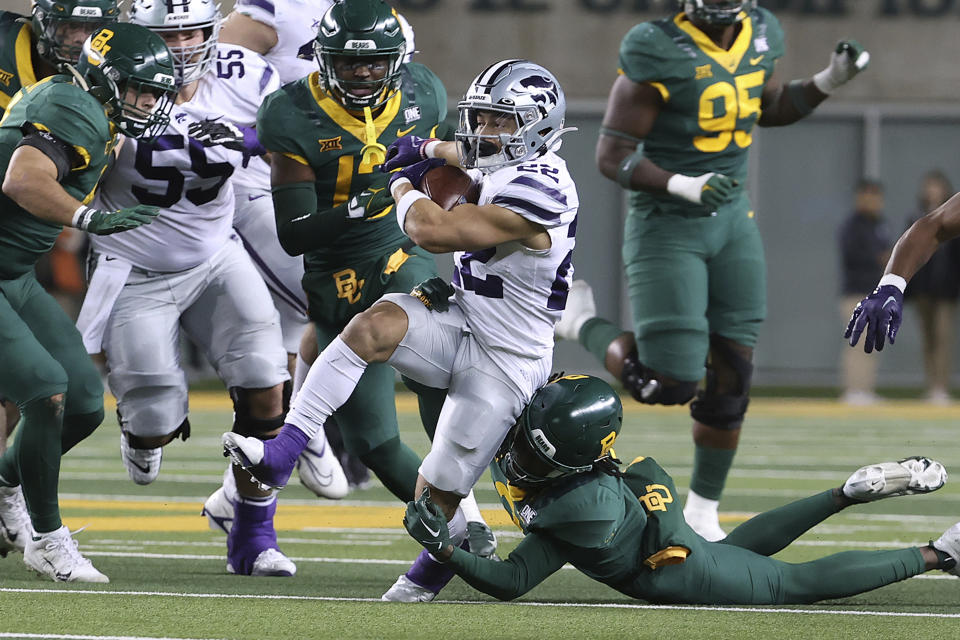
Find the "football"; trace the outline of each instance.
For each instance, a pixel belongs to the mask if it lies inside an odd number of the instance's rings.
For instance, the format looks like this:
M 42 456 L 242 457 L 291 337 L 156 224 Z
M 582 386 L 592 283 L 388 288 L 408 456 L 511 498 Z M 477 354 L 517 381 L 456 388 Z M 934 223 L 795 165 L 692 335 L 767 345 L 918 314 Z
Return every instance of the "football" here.
M 421 190 L 433 201 L 444 209 L 449 210 L 458 204 L 469 203 L 476 203 L 479 198 L 479 185 L 475 184 L 467 173 L 455 166 L 449 165 L 442 165 L 432 169 L 425 174 L 421 184 Z

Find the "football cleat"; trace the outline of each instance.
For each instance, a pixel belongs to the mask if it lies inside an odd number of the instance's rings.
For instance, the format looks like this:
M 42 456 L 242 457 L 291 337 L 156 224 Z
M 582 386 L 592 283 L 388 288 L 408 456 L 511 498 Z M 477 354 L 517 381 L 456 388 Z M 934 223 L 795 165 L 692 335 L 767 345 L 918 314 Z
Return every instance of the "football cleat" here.
M 121 431 L 120 440 L 122 461 L 130 477 L 136 484 L 145 485 L 152 483 L 159 475 L 162 457 L 162 447 L 146 449 L 133 448 L 129 444 L 126 433 Z
M 684 519 L 694 532 L 706 540 L 712 542 L 720 541 L 725 538 L 727 534 L 722 529 L 719 524 L 718 512 L 716 510 L 691 508 L 689 496 L 688 500 L 683 512 Z
M 58 582 L 76 582 L 109 583 L 108 577 L 94 568 L 91 562 L 78 552 L 78 544 L 65 525 L 56 530 L 31 539 L 27 542 L 24 553 L 24 562 L 33 570 Z
M 845 496 L 858 501 L 867 502 L 889 497 L 927 493 L 940 489 L 947 481 L 947 472 L 941 463 L 925 457 L 915 456 L 895 462 L 886 462 L 862 467 L 852 474 L 845 482 L 842 489 Z
M 296 565 L 280 551 L 274 548 L 269 548 L 262 551 L 254 561 L 250 575 L 264 577 L 293 577 L 296 573 Z M 237 573 L 232 565 L 228 560 L 227 567 L 227 571 L 232 574 Z
M 430 602 L 436 597 L 436 593 L 415 583 L 405 575 L 401 575 L 394 584 L 381 597 L 382 601 L 411 603 L 416 602 Z
M 318 497 L 332 499 L 340 499 L 346 496 L 350 489 L 346 476 L 342 467 L 326 438 L 322 428 L 318 433 L 308 444 L 298 458 L 296 464 L 301 483 Z
M 477 521 L 467 522 L 467 541 L 469 551 L 475 555 L 486 558 L 496 560 L 501 560 L 496 554 L 497 544 L 496 536 L 486 523 Z
M 28 541 L 32 535 L 32 530 L 21 488 L 0 486 L 0 557 L 5 557 L 10 550 L 23 552 Z
M 211 530 L 229 534 L 234 518 L 234 506 L 232 501 L 230 501 L 226 494 L 226 490 L 221 486 L 207 498 L 203 505 L 201 515 L 206 516 L 208 520 L 208 524 Z
M 584 323 L 597 315 L 596 306 L 592 289 L 585 280 L 574 280 L 569 290 L 565 308 L 560 319 L 554 327 L 555 338 L 577 341 L 579 337 L 579 333 Z

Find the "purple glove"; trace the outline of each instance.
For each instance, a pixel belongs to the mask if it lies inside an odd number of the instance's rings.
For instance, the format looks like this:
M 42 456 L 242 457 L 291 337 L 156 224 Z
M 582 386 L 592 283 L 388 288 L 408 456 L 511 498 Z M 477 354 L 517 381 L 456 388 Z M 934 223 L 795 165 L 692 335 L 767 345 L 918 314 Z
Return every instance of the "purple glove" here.
M 410 181 L 414 189 L 419 189 L 425 174 L 432 169 L 446 164 L 446 160 L 438 158 L 429 158 L 403 168 L 392 173 L 388 185 L 388 189 L 392 191 L 392 186 L 395 181 L 401 178 L 405 178 Z
M 427 143 L 437 140 L 437 138 L 423 138 L 416 136 L 405 136 L 397 139 L 387 148 L 386 159 L 381 166 L 381 172 L 389 172 L 395 169 L 411 165 L 426 159 L 425 148 Z
M 865 327 L 867 331 L 864 340 L 864 353 L 871 353 L 875 347 L 877 351 L 883 350 L 885 337 L 889 338 L 889 343 L 893 345 L 902 321 L 903 293 L 895 285 L 883 285 L 859 302 L 853 311 L 843 336 L 849 340 L 850 347 L 856 345 Z

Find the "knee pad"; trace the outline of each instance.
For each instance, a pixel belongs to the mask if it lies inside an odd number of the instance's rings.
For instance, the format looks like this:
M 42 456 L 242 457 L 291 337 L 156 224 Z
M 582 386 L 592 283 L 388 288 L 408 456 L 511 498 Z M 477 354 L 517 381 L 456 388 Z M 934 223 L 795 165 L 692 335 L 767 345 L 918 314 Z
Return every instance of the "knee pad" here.
M 698 381 L 677 381 L 668 379 L 639 361 L 636 349 L 625 356 L 620 380 L 633 398 L 642 403 L 648 404 L 681 405 L 686 403 L 693 398 L 697 391 Z
M 191 432 L 191 427 L 188 419 L 184 419 L 182 423 L 172 432 L 164 436 L 159 446 L 163 447 L 179 437 L 185 442 L 189 437 Z M 148 440 L 152 439 L 152 437 L 138 436 L 123 428 L 123 430 L 126 435 L 129 446 L 134 449 L 149 449 L 156 448 L 155 444 L 151 445 Z M 118 408 L 117 413 L 118 420 L 122 428 L 123 423 Z
M 249 437 L 255 437 L 262 440 L 272 439 L 276 435 L 271 433 L 283 427 L 286 413 L 286 406 L 290 400 L 287 391 L 288 384 L 284 383 L 284 414 L 271 418 L 257 418 L 252 416 L 250 412 L 250 390 L 239 387 L 233 387 L 229 390 L 234 407 L 234 417 L 233 432 Z
M 752 377 L 753 367 L 751 360 L 743 350 L 748 350 L 751 357 L 752 351 L 716 334 L 711 334 L 710 339 L 710 357 L 707 365 L 706 388 L 698 394 L 696 399 L 691 405 L 691 416 L 700 423 L 713 428 L 725 430 L 735 430 L 741 427 L 749 402 L 749 394 Z

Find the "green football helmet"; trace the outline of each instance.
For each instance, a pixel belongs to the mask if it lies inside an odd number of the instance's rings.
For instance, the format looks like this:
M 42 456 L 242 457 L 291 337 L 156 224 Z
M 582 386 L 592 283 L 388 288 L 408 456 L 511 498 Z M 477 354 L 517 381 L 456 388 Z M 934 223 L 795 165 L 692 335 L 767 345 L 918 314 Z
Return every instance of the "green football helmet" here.
M 82 44 L 70 44 L 66 40 L 72 31 L 82 30 L 84 39 L 98 28 L 117 21 L 119 16 L 118 0 L 33 0 L 31 12 L 32 16 L 32 28 L 36 38 L 36 49 L 40 56 L 52 65 L 57 66 L 63 63 L 76 64 L 80 55 Z
M 395 11 L 382 0 L 338 0 L 324 15 L 313 44 L 323 89 L 350 110 L 361 110 L 365 107 L 375 108 L 384 104 L 400 87 L 402 66 L 406 52 L 406 40 Z M 354 64 L 366 64 L 375 59 L 385 59 L 383 78 L 368 80 L 344 80 L 335 71 L 335 59 L 351 57 Z
M 511 484 L 522 487 L 539 485 L 567 476 L 589 472 L 597 463 L 613 458 L 612 447 L 622 425 L 622 404 L 616 392 L 604 381 L 595 377 L 583 375 L 568 375 L 551 382 L 536 392 L 523 411 L 501 447 L 496 462 Z
M 179 89 L 175 80 L 174 60 L 162 38 L 144 27 L 129 23 L 119 23 L 96 30 L 86 41 L 76 68 L 79 83 L 105 107 L 108 117 L 125 135 L 135 138 L 152 138 L 161 132 L 169 122 L 169 114 Z M 141 99 L 149 93 L 154 99 L 149 106 L 140 105 Z
M 707 0 L 678 0 L 680 7 L 690 19 L 716 26 L 729 26 L 741 20 L 740 13 L 756 8 L 757 0 L 718 0 L 714 2 Z

